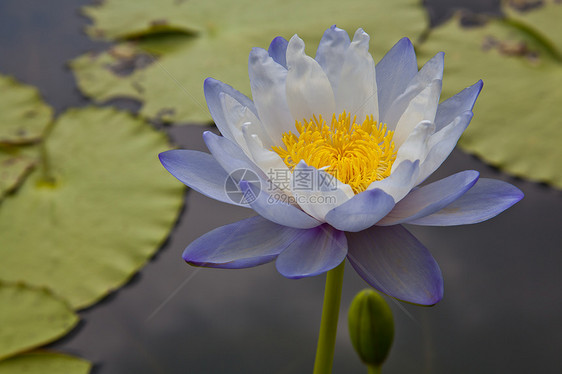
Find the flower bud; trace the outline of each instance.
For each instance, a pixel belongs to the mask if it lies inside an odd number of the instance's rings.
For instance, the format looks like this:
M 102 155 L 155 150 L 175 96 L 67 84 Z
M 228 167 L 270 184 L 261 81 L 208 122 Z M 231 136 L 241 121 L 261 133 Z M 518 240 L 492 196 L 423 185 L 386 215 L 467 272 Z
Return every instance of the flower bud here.
M 356 295 L 351 304 L 348 313 L 348 325 L 350 337 L 353 345 L 360 358 L 366 365 L 371 366 L 380 367 L 386 358 L 390 350 L 392 344 L 394 333 L 394 328 L 392 312 L 390 308 L 382 296 L 372 289 L 365 289 Z

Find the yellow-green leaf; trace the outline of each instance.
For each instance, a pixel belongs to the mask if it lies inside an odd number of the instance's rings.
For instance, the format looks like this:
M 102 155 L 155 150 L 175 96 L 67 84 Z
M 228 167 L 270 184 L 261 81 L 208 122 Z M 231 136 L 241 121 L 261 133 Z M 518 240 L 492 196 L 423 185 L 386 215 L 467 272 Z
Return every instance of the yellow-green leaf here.
M 380 58 L 401 38 L 406 36 L 415 40 L 427 26 L 426 14 L 418 0 L 353 0 L 307 1 L 287 0 L 283 2 L 239 0 L 234 7 L 232 1 L 189 1 L 181 5 L 180 17 L 172 17 L 175 8 L 166 2 L 155 2 L 142 6 L 133 0 L 106 0 L 100 7 L 88 8 L 87 13 L 93 18 L 94 24 L 89 30 L 93 34 L 114 38 L 130 38 L 131 34 L 143 35 L 138 40 L 121 43 L 105 52 L 85 54 L 72 61 L 71 66 L 76 75 L 80 90 L 98 103 L 121 96 L 142 101 L 141 116 L 166 122 L 187 123 L 211 121 L 203 94 L 203 81 L 209 76 L 227 83 L 246 94 L 250 94 L 247 67 L 248 56 L 252 47 L 267 48 L 271 40 L 279 35 L 289 38 L 296 33 L 305 40 L 309 54 L 314 55 L 314 51 L 325 29 L 334 23 L 352 33 L 360 26 L 372 35 L 371 46 L 376 58 Z M 191 35 L 180 33 L 159 34 L 143 27 L 158 20 L 170 20 L 169 22 L 186 28 L 190 26 L 198 32 Z
M 0 361 L 0 374 L 85 374 L 90 373 L 91 365 L 88 361 L 72 356 L 62 354 L 40 351 L 42 352 L 32 352 L 18 355 L 2 361 Z
M 54 183 L 44 180 L 43 173 L 36 169 L 17 193 L 7 196 L 0 207 L 0 230 L 2 237 L 0 248 L 0 279 L 15 281 L 23 279 L 33 284 L 47 286 L 67 299 L 75 309 L 90 305 L 126 282 L 154 253 L 166 238 L 174 223 L 183 201 L 183 188 L 161 167 L 157 154 L 170 148 L 165 134 L 152 129 L 147 123 L 127 113 L 108 108 L 71 109 L 59 118 L 46 141 L 46 149 Z
M 426 58 L 438 51 L 445 51 L 445 65 L 443 99 L 452 95 L 481 78 L 484 82 L 484 88 L 476 104 L 474 118 L 459 143 L 462 148 L 479 156 L 489 163 L 515 175 L 537 181 L 550 183 L 562 187 L 562 106 L 562 61 L 558 59 L 560 34 L 559 28 L 546 27 L 562 20 L 562 5 L 552 4 L 546 7 L 520 14 L 516 20 L 512 18 L 490 20 L 483 27 L 461 28 L 456 18 L 433 31 L 425 43 L 418 47 L 418 52 Z
M 64 335 L 74 327 L 78 321 L 78 317 L 66 302 L 45 289 L 35 288 L 21 283 L 13 284 L 0 282 L 0 360 L 53 341 Z M 6 244 L 3 237 L 2 246 Z
M 29 86 L 18 82 L 14 79 L 10 77 L 0 75 L 0 144 L 21 144 L 37 142 L 43 135 L 46 128 L 52 119 L 52 109 L 44 103 L 35 87 Z

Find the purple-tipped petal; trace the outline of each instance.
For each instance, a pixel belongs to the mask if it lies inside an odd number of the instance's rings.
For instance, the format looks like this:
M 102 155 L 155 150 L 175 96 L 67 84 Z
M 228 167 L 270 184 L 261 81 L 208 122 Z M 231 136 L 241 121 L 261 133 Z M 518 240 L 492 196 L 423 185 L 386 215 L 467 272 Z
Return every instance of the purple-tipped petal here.
M 252 197 L 246 199 L 251 208 L 263 217 L 280 225 L 301 229 L 306 229 L 316 227 L 323 223 L 310 216 L 298 208 L 286 202 L 280 200 L 270 194 L 267 190 L 267 186 L 262 185 L 260 190 L 251 185 L 247 181 L 241 180 L 240 187 L 244 196 Z M 289 199 L 283 192 L 279 191 L 279 196 Z
M 295 279 L 317 275 L 325 272 L 334 268 L 344 261 L 347 254 L 347 245 L 346 238 L 344 233 L 327 225 L 323 225 L 318 227 L 306 230 L 304 234 L 292 242 L 278 257 L 276 263 L 277 270 L 285 277 Z
M 333 25 L 325 31 L 320 42 L 317 50 L 315 59 L 323 69 L 327 76 L 335 93 L 340 78 L 340 74 L 344 61 L 346 53 L 350 44 L 350 39 L 346 31 Z
M 444 52 L 440 52 L 427 62 L 410 82 L 404 92 L 397 97 L 385 113 L 385 118 L 380 120 L 387 125 L 389 130 L 394 130 L 401 116 L 402 116 L 412 100 L 416 97 L 427 87 L 435 81 L 441 82 L 443 77 L 444 56 Z
M 224 137 L 215 134 L 209 131 L 203 133 L 203 138 L 209 150 L 215 159 L 227 173 L 231 173 L 236 170 L 244 169 L 249 170 L 261 178 L 265 178 L 265 175 L 246 155 L 235 143 Z
M 238 222 L 217 228 L 198 238 L 185 249 L 182 256 L 187 263 L 198 266 L 221 268 L 245 268 L 260 265 L 272 261 L 295 240 L 303 235 L 305 231 L 278 225 L 259 216 L 255 216 Z
M 380 121 L 384 121 L 386 112 L 397 97 L 404 92 L 410 81 L 418 72 L 415 52 L 412 44 L 408 38 L 403 38 L 395 44 L 392 48 L 381 60 L 376 66 L 376 80 L 378 89 Z
M 235 139 L 229 128 L 229 126 L 224 113 L 220 97 L 220 94 L 224 92 L 240 103 L 243 107 L 247 107 L 250 110 L 257 116 L 257 110 L 252 100 L 230 86 L 213 78 L 207 78 L 204 83 L 204 93 L 208 108 L 215 123 L 222 135 L 235 142 Z
M 471 111 L 479 94 L 482 90 L 483 84 L 482 80 L 480 80 L 472 86 L 466 88 L 443 102 L 439 106 L 435 117 L 436 131 L 438 131 L 453 121 L 457 116 L 466 111 Z
M 390 296 L 411 303 L 423 305 L 433 305 L 440 301 L 443 296 L 443 281 L 441 272 L 438 265 L 427 249 L 410 233 L 400 225 L 384 227 L 374 226 L 366 230 L 355 233 L 347 233 L 347 237 L 349 249 L 348 258 L 357 272 L 369 285 Z
M 361 192 L 346 202 L 328 212 L 325 218 L 328 223 L 339 230 L 354 232 L 361 231 L 370 227 L 376 223 L 390 212 L 394 206 L 394 199 L 383 191 L 379 189 L 374 189 Z
M 231 200 L 227 195 L 225 191 L 225 183 L 228 177 L 227 173 L 213 157 L 212 155 L 198 151 L 186 150 L 171 150 L 159 154 L 159 158 L 163 166 L 175 177 L 180 181 L 196 191 L 219 201 L 235 205 L 244 206 Z
M 260 48 L 253 48 L 249 56 L 248 69 L 250 81 L 251 92 L 264 130 L 275 145 L 282 146 L 282 137 L 283 133 L 295 130 L 295 123 L 288 106 L 286 95 L 286 87 L 287 69 L 283 67 L 276 62 L 269 56 L 268 52 Z
M 502 181 L 491 179 L 481 178 L 472 188 L 461 197 L 441 210 L 433 214 L 414 220 L 407 222 L 413 224 L 431 226 L 448 226 L 479 223 L 494 217 L 510 207 L 522 199 L 524 195 L 521 190 L 510 184 Z
M 273 60 L 286 69 L 287 68 L 286 57 L 286 53 L 288 42 L 284 37 L 278 36 L 272 40 L 268 49 L 268 54 Z
M 456 174 L 414 190 L 398 203 L 391 212 L 378 223 L 378 225 L 387 226 L 412 221 L 432 214 L 440 210 L 459 198 L 475 185 L 479 177 L 478 171 L 468 170 Z

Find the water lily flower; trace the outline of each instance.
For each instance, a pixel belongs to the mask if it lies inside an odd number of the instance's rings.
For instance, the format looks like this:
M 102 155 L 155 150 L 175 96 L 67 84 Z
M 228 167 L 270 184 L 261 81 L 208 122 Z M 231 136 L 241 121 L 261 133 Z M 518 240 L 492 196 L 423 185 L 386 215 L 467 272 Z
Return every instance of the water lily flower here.
M 209 110 L 222 136 L 207 131 L 203 137 L 211 154 L 190 150 L 170 150 L 159 155 L 165 168 L 184 184 L 213 199 L 253 209 L 259 215 L 212 230 L 191 243 L 183 253 L 183 259 L 191 265 L 221 268 L 246 268 L 274 261 L 279 272 L 290 279 L 314 276 L 331 270 L 347 259 L 363 279 L 374 288 L 395 298 L 416 304 L 429 305 L 437 303 L 443 296 L 443 279 L 438 265 L 430 253 L 402 224 L 437 226 L 472 224 L 492 218 L 524 197 L 520 190 L 506 182 L 479 177 L 478 171 L 467 170 L 429 184 L 423 183 L 447 158 L 473 116 L 472 109 L 482 86 L 480 81 L 439 104 L 442 83 L 444 54 L 439 52 L 419 70 L 413 46 L 407 38 L 402 39 L 375 65 L 369 50 L 369 35 L 359 28 L 351 41 L 345 31 L 334 26 L 325 31 L 314 58 L 306 55 L 304 42 L 296 34 L 288 41 L 281 37 L 274 38 L 268 50 L 254 47 L 249 56 L 249 77 L 253 101 L 225 83 L 209 78 L 203 84 Z M 242 195 L 253 198 L 234 202 L 225 187 L 227 179 L 236 185 Z M 302 181 L 316 183 L 312 188 L 302 188 Z

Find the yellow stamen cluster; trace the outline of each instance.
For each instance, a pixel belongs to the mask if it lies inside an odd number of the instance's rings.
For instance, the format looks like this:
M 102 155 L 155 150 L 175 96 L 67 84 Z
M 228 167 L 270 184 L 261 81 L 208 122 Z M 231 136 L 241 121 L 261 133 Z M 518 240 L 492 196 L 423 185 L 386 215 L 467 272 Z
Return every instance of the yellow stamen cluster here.
M 351 122 L 351 116 L 344 111 L 338 118 L 334 113 L 330 126 L 320 117 L 313 116 L 310 121 L 296 122 L 297 136 L 291 132 L 283 134 L 282 141 L 286 147 L 271 147 L 282 158 L 287 166 L 292 170 L 303 159 L 307 165 L 322 169 L 344 183 L 349 184 L 356 194 L 365 190 L 374 181 L 381 180 L 389 176 L 392 165 L 396 158 L 395 146 L 392 140 L 393 132 L 387 130 L 386 125 L 379 124 L 373 120 L 373 116 L 367 117 L 361 125 L 356 123 L 356 117 Z

